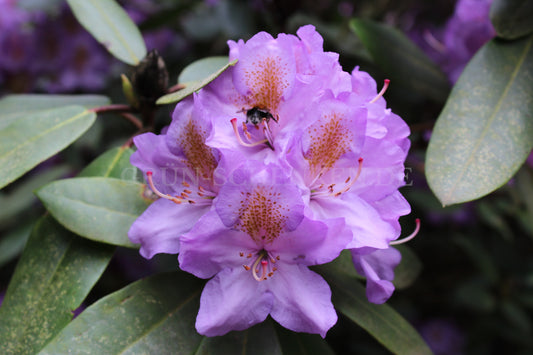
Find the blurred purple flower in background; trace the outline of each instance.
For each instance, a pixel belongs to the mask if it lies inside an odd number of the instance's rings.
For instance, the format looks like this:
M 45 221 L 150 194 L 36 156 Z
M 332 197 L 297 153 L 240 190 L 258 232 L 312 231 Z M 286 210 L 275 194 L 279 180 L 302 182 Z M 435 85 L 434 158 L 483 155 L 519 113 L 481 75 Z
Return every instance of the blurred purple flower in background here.
M 54 12 L 35 11 L 23 9 L 17 1 L 0 0 L 0 67 L 0 80 L 6 92 L 19 93 L 37 91 L 44 91 L 52 93 L 59 93 L 79 91 L 87 91 L 92 92 L 104 89 L 110 77 L 117 75 L 126 69 L 110 55 L 76 20 L 68 7 L 64 4 Z M 164 51 L 173 40 L 173 31 L 166 29 L 155 29 L 146 33 L 145 38 L 148 48 Z M 158 10 L 158 6 L 152 3 L 140 0 L 128 3 L 127 9 L 134 20 L 139 23 Z
M 439 318 L 429 320 L 422 324 L 418 328 L 421 335 L 427 343 L 435 355 L 460 355 L 464 353 L 466 340 L 465 335 L 457 326 L 454 322 L 444 319 L 437 319 Z
M 420 46 L 441 68 L 448 77 L 451 83 L 455 83 L 466 65 L 473 56 L 482 46 L 496 35 L 495 31 L 489 17 L 489 12 L 492 0 L 458 0 L 453 15 L 449 18 L 443 28 L 427 27 L 420 25 L 413 31 L 411 32 L 411 36 Z

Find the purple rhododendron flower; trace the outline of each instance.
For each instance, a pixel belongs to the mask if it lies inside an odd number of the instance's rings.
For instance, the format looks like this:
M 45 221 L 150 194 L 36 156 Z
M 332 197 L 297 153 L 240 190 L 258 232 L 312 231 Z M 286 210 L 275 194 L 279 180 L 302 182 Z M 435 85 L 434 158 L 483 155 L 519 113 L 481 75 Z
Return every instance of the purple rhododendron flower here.
M 296 331 L 322 334 L 323 338 L 328 329 L 335 324 L 337 317 L 330 300 L 331 292 L 328 285 L 320 276 L 309 270 L 307 266 L 329 262 L 338 256 L 351 237 L 344 228 L 344 221 L 340 218 L 327 224 L 311 220 L 304 216 L 305 205 L 298 187 L 280 173 L 280 167 L 256 162 L 242 166 L 234 171 L 230 180 L 222 186 L 215 204 L 216 209 L 205 215 L 190 232 L 181 238 L 180 268 L 202 278 L 214 277 L 207 284 L 202 294 L 200 308 L 196 324 L 199 333 L 210 336 L 221 335 L 233 330 L 242 330 L 262 321 L 269 315 L 286 328 Z
M 296 35 L 280 34 L 276 38 L 262 31 L 247 41 L 229 41 L 230 60 L 238 59 L 237 63 L 196 94 L 177 104 L 169 130 L 159 136 L 149 133 L 136 137 L 134 141 L 138 149 L 130 161 L 144 172 L 153 191 L 160 196 L 132 226 L 129 236 L 132 241 L 141 244 L 141 254 L 149 258 L 156 253 L 179 253 L 180 268 L 202 278 L 210 278 L 203 292 L 196 327 L 201 334 L 213 336 L 247 328 L 263 320 L 269 315 L 287 329 L 324 335 L 337 319 L 331 301 L 331 292 L 326 282 L 306 267 L 332 261 L 344 249 L 350 249 L 355 268 L 367 278 L 367 297 L 373 303 L 384 303 L 395 290 L 391 282 L 401 257 L 398 251 L 390 247 L 400 235 L 399 217 L 410 212 L 410 207 L 398 190 L 404 183 L 404 163 L 409 147 L 409 129 L 403 120 L 388 109 L 383 95 L 386 85 L 378 94 L 376 82 L 366 73 L 356 68 L 351 74 L 342 70 L 336 53 L 324 52 L 322 38 L 311 25 L 299 29 Z
M 135 243 L 141 243 L 140 254 L 149 259 L 157 253 L 177 253 L 179 249 L 179 237 L 190 230 L 200 217 L 209 211 L 214 198 L 217 194 L 219 186 L 215 183 L 215 172 L 221 161 L 219 152 L 204 143 L 211 129 L 209 120 L 198 110 L 191 97 L 179 103 L 174 111 L 172 123 L 165 134 L 158 135 L 147 133 L 135 137 L 134 142 L 138 149 L 131 157 L 131 162 L 147 175 L 148 172 L 152 187 L 162 198 L 151 204 L 148 208 L 134 223 L 129 232 L 129 238 Z M 225 161 L 221 165 L 222 170 Z

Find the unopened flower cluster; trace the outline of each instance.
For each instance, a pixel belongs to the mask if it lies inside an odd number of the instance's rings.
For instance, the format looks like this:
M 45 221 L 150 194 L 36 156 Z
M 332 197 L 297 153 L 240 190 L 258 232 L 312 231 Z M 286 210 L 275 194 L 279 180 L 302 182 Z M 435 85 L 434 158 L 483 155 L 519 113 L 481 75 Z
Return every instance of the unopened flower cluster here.
M 177 253 L 180 268 L 201 278 L 209 279 L 203 291 L 196 326 L 199 333 L 209 336 L 221 335 L 233 330 L 242 330 L 263 321 L 269 315 L 281 325 L 293 331 L 325 334 L 336 322 L 337 316 L 331 301 L 331 290 L 323 278 L 307 267 L 331 262 L 345 249 L 350 249 L 355 269 L 367 278 L 367 297 L 373 303 L 384 303 L 393 292 L 393 271 L 402 256 L 389 244 L 400 236 L 399 217 L 410 212 L 410 207 L 398 190 L 404 183 L 404 162 L 409 146 L 409 129 L 403 120 L 388 109 L 375 81 L 366 73 L 356 68 L 350 73 L 342 70 L 336 53 L 323 51 L 323 40 L 312 25 L 300 27 L 296 35 L 280 34 L 276 38 L 262 31 L 247 41 L 229 41 L 229 61 L 239 60 L 210 84 L 176 106 L 170 126 L 161 134 L 145 133 L 133 139 L 137 149 L 130 161 L 143 172 L 152 190 L 160 197 L 135 221 L 128 234 L 133 243 L 140 243 L 142 256 L 149 258 L 158 253 Z

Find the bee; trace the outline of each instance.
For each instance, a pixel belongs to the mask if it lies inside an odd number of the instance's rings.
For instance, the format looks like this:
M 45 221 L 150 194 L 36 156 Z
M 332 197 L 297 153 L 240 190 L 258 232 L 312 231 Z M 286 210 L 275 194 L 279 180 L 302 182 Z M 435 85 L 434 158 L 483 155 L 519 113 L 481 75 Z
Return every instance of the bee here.
M 246 123 L 251 123 L 255 125 L 261 124 L 260 123 L 265 119 L 267 123 L 271 119 L 278 123 L 277 117 L 276 119 L 268 110 L 257 107 L 253 107 L 253 108 L 246 111 Z

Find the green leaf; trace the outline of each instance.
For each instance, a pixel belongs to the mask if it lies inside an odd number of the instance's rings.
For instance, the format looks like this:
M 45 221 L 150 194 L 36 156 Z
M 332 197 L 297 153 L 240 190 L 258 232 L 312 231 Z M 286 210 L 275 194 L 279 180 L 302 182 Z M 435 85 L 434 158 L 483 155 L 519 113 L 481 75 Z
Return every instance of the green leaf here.
M 180 101 L 186 97 L 199 90 L 208 84 L 221 74 L 228 68 L 235 65 L 237 63 L 237 59 L 228 63 L 228 62 L 210 75 L 200 80 L 195 81 L 188 84 L 185 88 L 180 90 L 163 96 L 158 99 L 156 103 L 160 105 L 165 104 L 175 103 Z M 192 78 L 193 74 L 186 74 Z M 195 76 L 200 75 L 198 70 Z M 214 69 L 211 66 L 209 69 L 210 70 Z
M 393 282 L 394 286 L 398 289 L 404 289 L 408 287 L 413 284 L 420 274 L 422 269 L 422 263 L 414 252 L 406 245 L 396 245 L 394 248 L 400 251 L 402 258 L 400 263 L 394 271 L 395 276 Z
M 391 81 L 391 85 L 399 84 L 404 86 L 408 89 L 439 102 L 444 102 L 449 92 L 449 86 L 447 78 L 436 65 L 427 57 L 425 53 L 400 31 L 392 27 L 364 19 L 353 19 L 350 23 L 351 28 L 361 40 L 371 55 L 374 61 Z
M 507 39 L 515 39 L 529 34 L 533 32 L 533 21 L 531 20 L 533 16 L 533 2 L 530 0 L 494 0 L 490 10 L 490 18 L 498 36 Z
M 9 262 L 17 257 L 22 251 L 27 241 L 32 229 L 33 225 L 31 224 L 26 224 L 13 230 L 8 233 L 4 234 L 0 240 L 0 268 Z
M 80 173 L 77 177 L 96 177 L 94 176 L 110 177 L 124 180 L 137 181 L 137 168 L 132 166 L 130 162 L 130 158 L 133 153 L 133 149 L 122 147 L 118 147 L 107 151 L 86 167 Z
M 147 207 L 152 201 L 144 197 L 145 185 L 132 181 L 127 181 L 114 178 L 91 177 L 87 178 L 81 177 L 52 182 L 35 192 L 47 209 L 64 227 L 79 235 L 96 241 L 133 248 L 139 247 L 129 241 L 127 234 L 130 227 L 135 220 Z
M 389 350 L 395 354 L 404 355 L 408 355 L 415 354 L 420 355 L 432 353 L 421 337 L 416 331 L 408 322 L 389 306 L 385 304 L 381 305 L 372 304 L 367 301 L 364 288 L 356 278 L 327 272 L 322 273 L 332 289 L 332 300 L 335 308 L 368 332 Z
M 136 65 L 145 57 L 147 52 L 145 44 L 140 31 L 125 11 L 113 0 L 67 0 L 68 3 L 77 19 L 87 31 L 91 33 L 110 53 L 118 59 L 130 65 Z
M 201 344 L 198 349 L 194 354 L 197 355 L 222 355 L 231 354 L 254 355 L 258 354 L 271 355 L 282 354 L 281 347 L 277 338 L 273 324 L 269 319 L 244 331 L 236 332 L 238 331 L 231 332 L 224 336 L 220 337 L 214 337 L 210 338 L 204 337 Z
M 493 191 L 507 182 L 519 168 L 528 156 L 533 145 L 533 65 L 533 35 L 525 39 L 509 42 L 494 39 L 481 48 L 465 69 L 452 91 L 448 100 L 436 123 L 429 145 L 426 160 L 426 174 L 430 187 L 443 205 L 459 203 L 476 199 Z
M 0 188 L 8 184 L 38 164 L 66 147 L 74 141 L 94 123 L 96 114 L 80 106 L 69 106 L 29 113 L 0 130 L 0 167 Z
M 112 256 L 114 248 L 77 237 L 63 228 L 48 215 L 39 221 L 26 246 L 7 290 L 3 305 L 0 309 L 0 354 L 33 354 L 58 333 L 72 318 L 71 311 L 79 306 L 102 273 Z M 98 158 L 90 165 L 92 175 L 112 176 L 115 166 L 121 166 L 125 161 L 129 161 L 129 149 L 116 148 Z
M 62 354 L 75 352 L 77 354 L 191 354 L 197 349 L 202 339 L 193 326 L 198 311 L 200 295 L 204 282 L 183 272 L 173 272 L 160 274 L 138 281 L 98 301 L 83 312 L 43 349 L 39 354 Z
M 0 354 L 34 354 L 73 319 L 71 311 L 78 307 L 96 282 L 108 263 L 114 248 L 79 238 L 64 229 L 48 215 L 40 220 L 29 239 L 6 293 L 0 312 Z
M 178 78 L 178 83 L 186 84 L 191 83 L 196 81 L 200 81 L 216 72 L 228 64 L 228 56 L 216 56 L 214 57 L 209 57 L 198 60 L 193 62 L 183 69 Z
M 6 224 L 11 224 L 16 216 L 23 213 L 28 214 L 27 209 L 31 207 L 37 200 L 34 194 L 35 190 L 52 181 L 62 177 L 65 177 L 70 170 L 66 165 L 62 166 L 55 166 L 38 174 L 30 176 L 12 189 L 7 193 L 0 194 L 0 206 L 9 206 L 9 208 L 4 208 L 0 209 L 0 228 Z
M 298 333 L 290 331 L 278 325 L 276 329 L 282 348 L 283 354 L 292 355 L 333 355 L 335 354 L 326 341 L 318 335 L 314 334 Z
M 90 109 L 110 104 L 109 98 L 105 96 L 95 95 L 58 95 L 36 94 L 22 94 L 20 95 L 8 95 L 0 99 L 0 130 L 7 126 L 11 123 L 26 116 L 31 113 L 38 112 L 48 109 L 64 107 L 64 106 L 77 105 Z

